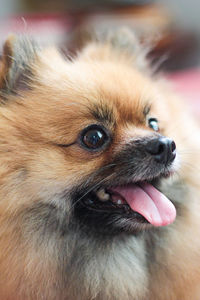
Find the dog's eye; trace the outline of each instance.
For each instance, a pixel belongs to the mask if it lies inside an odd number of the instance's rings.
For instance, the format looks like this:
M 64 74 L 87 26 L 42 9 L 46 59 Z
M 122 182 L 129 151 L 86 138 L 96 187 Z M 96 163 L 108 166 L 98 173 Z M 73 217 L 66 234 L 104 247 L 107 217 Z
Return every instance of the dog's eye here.
M 93 150 L 100 150 L 108 141 L 108 136 L 105 131 L 101 126 L 97 125 L 91 125 L 83 130 L 81 138 L 82 145 L 87 148 Z
M 149 118 L 148 120 L 148 124 L 150 128 L 151 128 L 155 131 L 158 131 L 159 130 L 158 121 L 156 118 Z

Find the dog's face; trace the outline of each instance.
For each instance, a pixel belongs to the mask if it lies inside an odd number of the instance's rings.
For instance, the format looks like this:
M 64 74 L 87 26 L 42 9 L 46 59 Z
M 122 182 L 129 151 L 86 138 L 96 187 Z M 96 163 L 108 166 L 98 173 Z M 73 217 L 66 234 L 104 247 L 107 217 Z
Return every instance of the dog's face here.
M 88 48 L 73 62 L 66 61 L 53 49 L 43 50 L 36 55 L 35 60 L 30 67 L 31 79 L 28 88 L 20 91 L 21 96 L 13 94 L 12 90 L 7 94 L 8 101 L 1 109 L 1 115 L 0 136 L 2 153 L 6 153 L 4 167 L 1 168 L 1 180 L 5 180 L 3 176 L 7 172 L 7 184 L 13 184 L 16 202 L 12 209 L 34 214 L 34 220 L 38 218 L 40 225 L 44 221 L 43 227 L 48 226 L 53 230 L 59 227 L 63 234 L 70 228 L 79 226 L 82 230 L 112 234 L 124 231 L 133 233 L 153 225 L 158 226 L 167 225 L 175 219 L 175 210 L 171 202 L 161 193 L 154 186 L 174 172 L 176 161 L 176 146 L 174 141 L 168 137 L 168 132 L 165 125 L 170 121 L 164 102 L 164 97 L 152 80 L 145 76 L 124 57 L 112 56 L 108 47 L 94 46 Z M 6 46 L 11 51 L 11 45 Z M 2 90 L 6 85 L 2 83 Z M 5 60 L 4 64 L 9 63 Z

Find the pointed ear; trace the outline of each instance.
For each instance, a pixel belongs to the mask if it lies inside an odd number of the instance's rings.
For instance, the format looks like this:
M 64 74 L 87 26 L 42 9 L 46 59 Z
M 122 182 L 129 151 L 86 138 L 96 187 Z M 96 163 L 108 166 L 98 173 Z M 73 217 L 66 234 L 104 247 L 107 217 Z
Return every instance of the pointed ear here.
M 80 54 L 80 57 L 86 59 L 112 59 L 121 59 L 126 61 L 142 71 L 145 70 L 146 72 L 149 68 L 149 63 L 146 57 L 151 48 L 150 45 L 142 45 L 139 40 L 134 33 L 129 29 L 125 27 L 110 31 L 100 30 L 90 34 L 87 32 L 87 39 L 94 42 L 89 42 L 87 46 L 84 48 Z
M 4 44 L 3 49 L 3 53 L 0 62 L 0 92 L 4 95 L 12 93 L 17 93 L 21 89 L 26 88 L 31 72 L 31 67 L 36 57 L 37 53 L 37 47 L 34 42 L 25 37 L 17 37 L 11 34 L 8 38 Z

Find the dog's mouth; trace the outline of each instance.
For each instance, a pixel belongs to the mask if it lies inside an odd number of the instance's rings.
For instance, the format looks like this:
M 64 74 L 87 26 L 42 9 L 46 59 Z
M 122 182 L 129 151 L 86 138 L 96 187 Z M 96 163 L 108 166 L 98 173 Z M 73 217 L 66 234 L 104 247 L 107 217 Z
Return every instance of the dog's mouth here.
M 135 183 L 130 183 L 123 185 L 108 187 L 102 187 L 92 191 L 87 196 L 82 199 L 81 204 L 91 212 L 91 214 L 93 210 L 94 215 L 101 214 L 108 215 L 112 215 L 114 214 L 119 216 L 133 221 L 138 224 L 147 224 L 155 226 L 165 226 L 171 224 L 175 220 L 176 214 L 176 210 L 172 202 L 161 192 L 156 188 L 153 182 L 142 181 Z
M 176 216 L 176 210 L 174 206 L 170 200 L 150 183 L 144 182 L 140 182 L 135 184 L 135 183 L 128 184 L 124 186 L 118 186 L 107 189 L 100 189 L 95 193 L 99 201 L 105 203 L 106 202 L 110 202 L 119 208 L 123 208 L 129 212 L 137 213 L 139 218 L 143 217 L 147 221 L 151 224 L 155 226 L 165 226 L 171 224 L 174 220 Z

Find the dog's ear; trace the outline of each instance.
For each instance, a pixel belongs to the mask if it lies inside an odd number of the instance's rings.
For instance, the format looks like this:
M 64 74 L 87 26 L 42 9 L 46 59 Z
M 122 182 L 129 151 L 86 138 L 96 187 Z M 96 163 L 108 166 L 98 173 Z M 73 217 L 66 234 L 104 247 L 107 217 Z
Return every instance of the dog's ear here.
M 120 29 L 109 31 L 108 32 L 103 30 L 96 31 L 90 35 L 87 33 L 87 39 L 95 42 L 89 42 L 87 46 L 80 52 L 80 57 L 86 59 L 99 59 L 112 60 L 114 59 L 119 61 L 124 60 L 136 67 L 142 71 L 145 70 L 146 72 L 149 68 L 149 63 L 147 57 L 148 52 L 150 51 L 151 47 L 149 42 L 144 45 L 141 44 L 139 40 L 136 36 L 134 32 L 129 29 L 125 27 Z
M 35 43 L 27 38 L 22 36 L 18 37 L 11 35 L 4 44 L 2 56 L 0 62 L 0 89 L 1 95 L 16 94 L 19 90 L 27 88 L 29 79 L 31 78 L 31 67 L 37 55 L 37 47 Z

